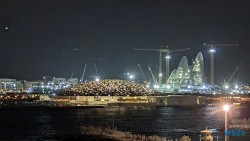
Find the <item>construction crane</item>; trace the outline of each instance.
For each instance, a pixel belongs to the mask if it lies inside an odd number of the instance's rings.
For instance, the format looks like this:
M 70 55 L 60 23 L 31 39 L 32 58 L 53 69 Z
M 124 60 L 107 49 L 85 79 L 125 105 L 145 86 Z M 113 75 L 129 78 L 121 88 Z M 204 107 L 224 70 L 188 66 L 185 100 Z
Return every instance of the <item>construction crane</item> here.
M 85 66 L 83 70 L 83 73 L 81 77 L 80 82 L 83 82 L 83 78 L 85 74 L 85 69 L 86 71 L 87 64 L 85 64 Z
M 148 66 L 148 68 L 152 76 L 152 77 L 154 84 L 156 84 L 156 80 L 150 66 Z
M 148 82 L 142 69 L 139 63 L 138 66 L 143 76 L 145 82 Z
M 238 44 L 219 44 L 209 43 L 211 44 L 207 43 L 203 43 L 203 46 L 208 47 L 210 48 L 209 53 L 210 51 L 210 69 L 211 69 L 210 71 L 211 75 L 210 73 L 211 84 L 213 87 L 214 83 L 214 53 L 216 52 L 215 47 L 227 47 L 238 46 Z
M 75 71 L 73 70 L 70 78 L 73 78 L 74 74 Z
M 226 88 L 228 88 L 228 85 L 235 74 L 239 69 L 239 66 L 237 66 L 233 73 L 228 80 L 229 81 L 225 81 L 224 86 Z
M 96 63 L 94 61 L 94 65 L 96 73 L 96 81 L 99 81 L 100 79 L 99 75 L 98 74 Z
M 158 51 L 159 53 L 159 83 L 161 86 L 162 82 L 162 76 L 163 78 L 162 69 L 162 53 L 166 53 L 166 58 L 165 56 L 166 60 L 166 84 L 167 86 L 169 75 L 169 63 L 170 65 L 169 61 L 171 57 L 170 54 L 174 52 L 187 51 L 191 48 L 182 49 L 172 50 L 170 50 L 167 45 L 165 48 L 162 48 L 162 47 L 159 49 L 135 49 L 133 50 L 140 51 Z

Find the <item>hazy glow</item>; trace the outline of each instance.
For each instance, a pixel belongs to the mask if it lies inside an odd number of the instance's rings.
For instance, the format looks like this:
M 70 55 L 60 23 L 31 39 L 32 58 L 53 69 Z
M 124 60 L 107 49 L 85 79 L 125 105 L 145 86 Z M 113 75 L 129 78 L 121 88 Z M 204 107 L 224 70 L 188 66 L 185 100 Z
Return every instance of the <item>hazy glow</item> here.
M 135 77 L 133 75 L 129 75 L 129 78 L 132 79 Z
M 211 53 L 215 52 L 215 49 L 210 49 L 209 52 Z
M 229 105 L 224 105 L 223 107 L 224 111 L 228 111 L 230 109 Z
M 169 59 L 172 57 L 169 55 L 168 55 L 164 58 Z

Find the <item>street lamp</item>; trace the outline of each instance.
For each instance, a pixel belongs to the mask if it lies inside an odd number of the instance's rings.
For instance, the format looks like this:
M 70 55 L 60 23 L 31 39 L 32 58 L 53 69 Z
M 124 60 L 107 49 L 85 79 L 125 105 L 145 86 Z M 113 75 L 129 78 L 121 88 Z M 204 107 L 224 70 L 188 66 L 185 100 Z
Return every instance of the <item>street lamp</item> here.
M 224 130 L 225 137 L 225 141 L 227 141 L 227 133 L 226 135 L 227 129 L 227 112 L 229 111 L 230 107 L 230 106 L 226 104 L 226 105 L 223 106 L 223 110 L 225 111 L 225 132 Z

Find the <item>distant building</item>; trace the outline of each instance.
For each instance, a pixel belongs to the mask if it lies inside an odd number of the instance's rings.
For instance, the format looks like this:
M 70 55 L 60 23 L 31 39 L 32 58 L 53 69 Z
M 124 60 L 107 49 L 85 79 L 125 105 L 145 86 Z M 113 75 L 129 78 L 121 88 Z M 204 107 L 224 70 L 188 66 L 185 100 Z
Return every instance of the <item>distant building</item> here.
M 63 77 L 57 78 L 53 77 L 52 81 L 54 85 L 66 84 L 67 80 L 66 82 L 66 78 L 61 78 Z
M 68 80 L 68 84 L 71 85 L 78 84 L 78 78 L 69 78 Z
M 204 70 L 204 62 L 203 57 L 201 52 L 199 52 L 196 57 L 194 61 L 193 59 L 192 65 L 188 66 L 188 61 L 186 56 L 183 56 L 178 66 L 178 68 L 173 70 L 169 77 L 168 82 L 169 86 L 167 87 L 173 92 L 185 92 L 189 93 L 194 92 L 204 92 L 208 89 L 207 88 L 204 84 L 205 83 Z
M 17 83 L 16 79 L 2 78 L 0 80 L 0 93 L 16 92 L 17 90 Z

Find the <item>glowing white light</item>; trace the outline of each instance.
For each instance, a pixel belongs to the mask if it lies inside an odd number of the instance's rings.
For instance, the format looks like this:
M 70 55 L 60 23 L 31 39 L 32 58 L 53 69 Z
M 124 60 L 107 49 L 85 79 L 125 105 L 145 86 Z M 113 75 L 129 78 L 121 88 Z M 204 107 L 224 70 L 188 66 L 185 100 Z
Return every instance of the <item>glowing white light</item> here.
M 167 85 L 167 89 L 170 89 L 172 87 L 169 85 Z
M 168 55 L 164 58 L 169 59 L 172 57 L 169 55 Z
M 98 78 L 97 77 L 95 81 L 97 81 L 97 82 L 101 80 Z
M 206 89 L 206 86 L 204 85 L 201 87 L 204 89 Z
M 132 79 L 135 77 L 133 75 L 129 75 L 129 78 Z
M 240 87 L 237 85 L 236 84 L 235 89 L 238 89 Z
M 159 88 L 159 85 L 154 85 L 154 88 Z
M 192 86 L 188 85 L 189 90 Z
M 223 107 L 224 111 L 228 111 L 230 108 L 230 106 L 228 105 L 224 105 Z
M 162 76 L 161 72 L 159 75 L 160 76 Z
M 224 87 L 227 89 L 230 87 L 227 85 Z
M 146 85 L 147 88 L 149 88 L 149 85 Z
M 215 49 L 210 49 L 209 51 L 210 53 L 214 53 L 215 51 Z

